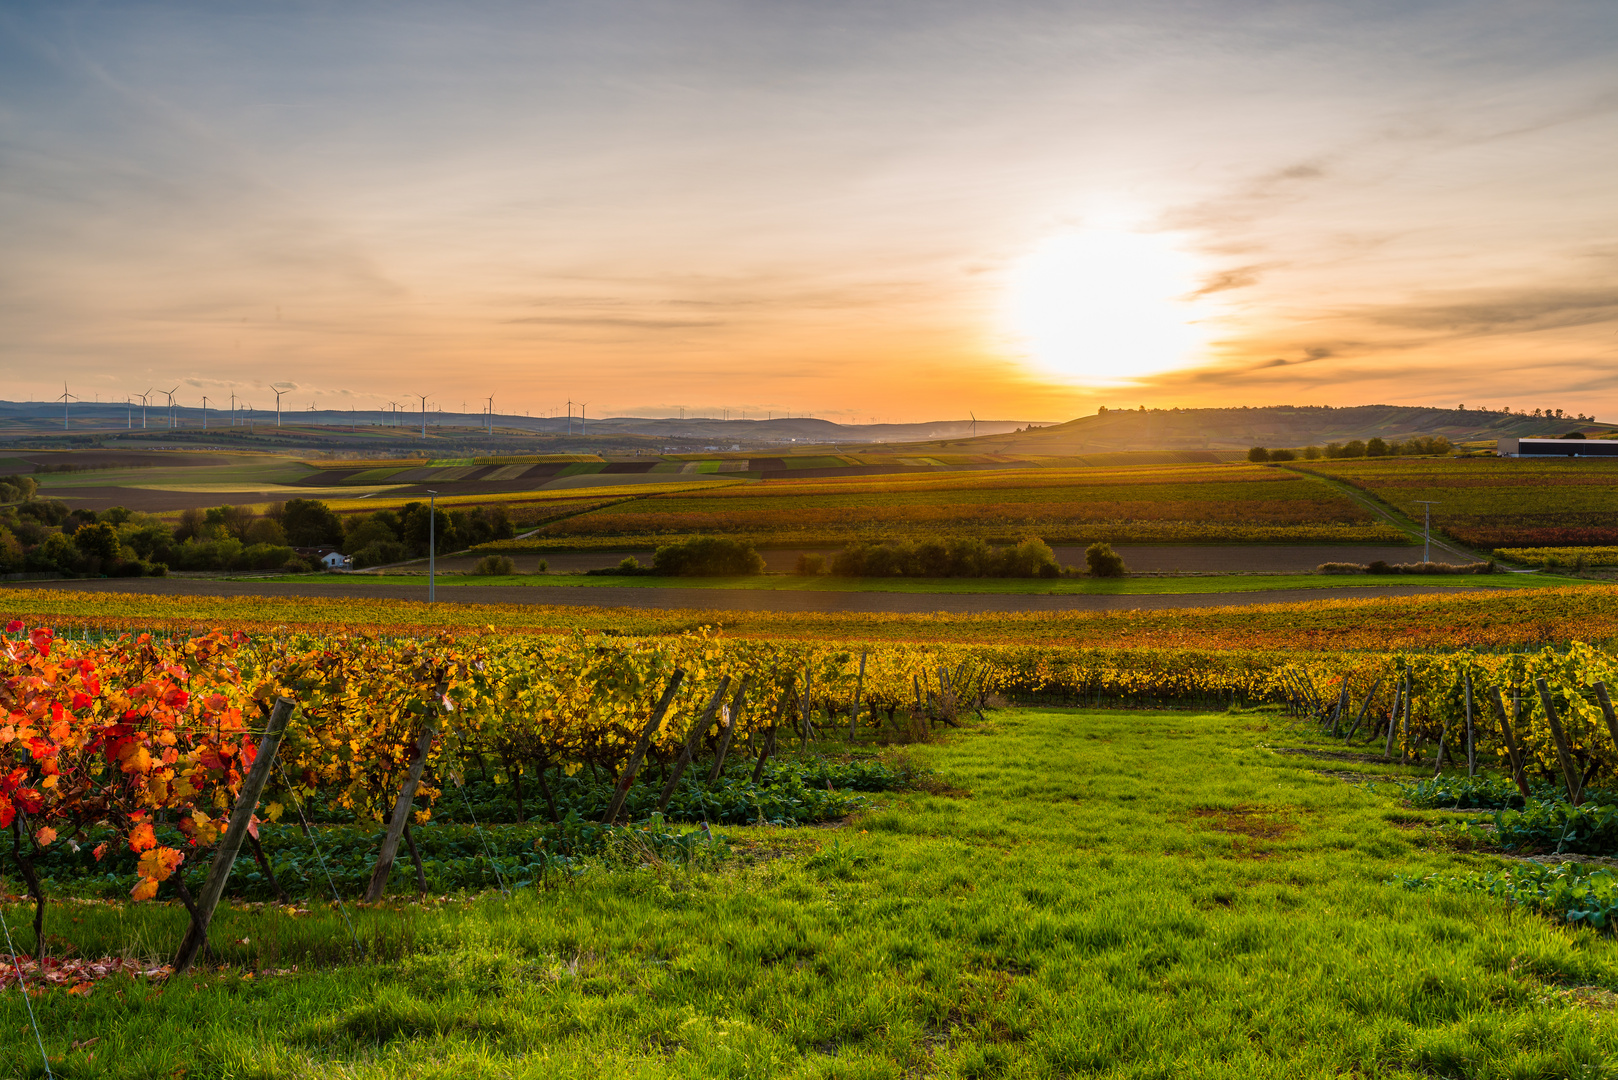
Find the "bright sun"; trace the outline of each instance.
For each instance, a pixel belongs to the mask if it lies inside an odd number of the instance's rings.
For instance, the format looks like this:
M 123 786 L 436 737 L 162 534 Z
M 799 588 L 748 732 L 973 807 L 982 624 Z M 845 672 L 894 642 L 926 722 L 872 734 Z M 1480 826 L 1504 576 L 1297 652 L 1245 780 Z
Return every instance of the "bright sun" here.
M 1061 233 L 1042 242 L 1017 264 L 1010 279 L 1010 318 L 1036 361 L 1055 374 L 1088 384 L 1118 383 L 1190 364 L 1204 340 L 1190 296 L 1197 289 L 1194 261 L 1162 235 L 1093 228 Z

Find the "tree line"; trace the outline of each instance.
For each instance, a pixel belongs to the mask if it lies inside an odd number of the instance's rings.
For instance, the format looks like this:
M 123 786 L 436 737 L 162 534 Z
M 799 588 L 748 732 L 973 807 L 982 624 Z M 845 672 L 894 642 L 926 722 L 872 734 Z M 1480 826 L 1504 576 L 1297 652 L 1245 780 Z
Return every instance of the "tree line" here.
M 1453 452 L 1453 444 L 1443 436 L 1423 437 L 1417 436 L 1406 440 L 1389 442 L 1377 437 L 1366 440 L 1352 440 L 1346 443 L 1329 442 L 1325 447 L 1309 446 L 1300 449 L 1253 447 L 1248 451 L 1248 460 L 1252 462 L 1285 462 L 1301 458 L 1307 460 L 1395 456 L 1444 456 Z
M 357 569 L 426 555 L 430 532 L 439 553 L 515 536 L 515 525 L 504 506 L 435 511 L 421 501 L 365 514 L 341 516 L 319 499 L 292 499 L 260 509 L 231 505 L 183 510 L 173 525 L 158 515 L 116 507 L 105 510 L 71 509 L 61 500 L 39 498 L 32 478 L 7 475 L 0 480 L 0 562 L 0 573 L 57 574 L 82 577 L 163 575 L 170 571 L 256 571 L 303 572 L 320 569 L 311 549 L 332 548 L 350 556 Z

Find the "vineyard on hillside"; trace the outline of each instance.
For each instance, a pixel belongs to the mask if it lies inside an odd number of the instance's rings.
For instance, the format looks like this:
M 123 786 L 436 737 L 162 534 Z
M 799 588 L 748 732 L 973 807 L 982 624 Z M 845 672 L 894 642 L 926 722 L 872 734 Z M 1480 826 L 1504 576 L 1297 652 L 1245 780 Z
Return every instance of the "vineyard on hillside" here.
M 1293 468 L 1345 481 L 1369 492 L 1419 522 L 1423 516 L 1422 500 L 1432 500 L 1432 524 L 1461 542 L 1483 550 L 1523 547 L 1566 547 L 1618 544 L 1614 514 L 1618 509 L 1618 464 L 1606 460 L 1530 460 L 1488 457 L 1429 460 L 1369 459 L 1298 464 Z
M 660 541 L 707 532 L 767 540 L 775 545 L 838 543 L 853 538 L 908 538 L 945 532 L 1010 543 L 1034 533 L 1050 543 L 1286 542 L 1403 543 L 1405 535 L 1377 521 L 1363 506 L 1314 478 L 1249 465 L 1231 464 L 937 473 L 896 476 L 772 480 L 728 488 L 668 492 L 607 506 L 544 526 L 531 540 L 502 542 L 499 550 L 539 550 L 564 543 L 574 547 L 635 539 Z

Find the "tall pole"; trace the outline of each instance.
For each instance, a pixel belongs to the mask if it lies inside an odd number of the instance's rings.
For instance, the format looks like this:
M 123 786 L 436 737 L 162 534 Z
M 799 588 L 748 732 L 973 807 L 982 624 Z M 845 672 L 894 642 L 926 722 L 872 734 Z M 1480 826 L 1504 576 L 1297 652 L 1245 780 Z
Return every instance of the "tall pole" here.
M 207 431 L 207 398 L 205 394 L 202 399 L 202 422 L 203 430 Z
M 436 491 L 429 490 L 430 500 L 429 535 L 429 589 L 428 602 L 432 604 L 435 600 L 435 560 L 436 546 L 435 537 L 436 515 Z
M 417 394 L 421 399 L 421 436 L 424 440 L 426 436 L 426 422 L 425 403 L 428 396 Z
M 1417 504 L 1423 505 L 1425 510 L 1424 529 L 1424 562 L 1430 562 L 1430 523 L 1431 507 L 1436 501 L 1422 500 L 1411 500 Z

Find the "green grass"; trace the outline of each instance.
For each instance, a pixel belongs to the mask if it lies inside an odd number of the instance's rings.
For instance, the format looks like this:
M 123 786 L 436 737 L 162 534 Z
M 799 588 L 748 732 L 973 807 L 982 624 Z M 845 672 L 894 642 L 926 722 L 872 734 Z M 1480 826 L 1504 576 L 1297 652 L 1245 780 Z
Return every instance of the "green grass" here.
M 470 586 L 694 588 L 727 590 L 839 592 L 886 592 L 924 594 L 1106 595 L 1164 595 L 1236 593 L 1275 590 L 1389 586 L 1435 586 L 1494 589 L 1590 584 L 1587 580 L 1553 575 L 1224 575 L 1163 577 L 1022 579 L 970 578 L 846 578 L 827 576 L 767 575 L 717 578 L 564 574 L 522 574 L 503 576 L 440 574 L 436 579 L 440 587 Z M 405 575 L 329 576 L 286 575 L 255 579 L 279 583 L 319 581 L 349 583 L 373 579 L 381 581 L 420 581 L 424 574 Z
M 115 980 L 82 999 L 57 990 L 34 1000 L 60 1075 L 122 1077 L 741 1077 L 1551 1077 L 1605 1075 L 1618 1049 L 1618 1019 L 1604 1005 L 1618 986 L 1618 947 L 1610 937 L 1560 924 L 1472 893 L 1414 892 L 1386 884 L 1394 875 L 1495 868 L 1498 859 L 1444 852 L 1426 826 L 1449 815 L 1400 807 L 1387 791 L 1316 772 L 1321 763 L 1268 750 L 1263 740 L 1296 741 L 1261 716 L 1027 710 L 994 714 L 989 724 L 913 752 L 953 790 L 911 794 L 838 830 L 727 829 L 740 856 L 700 868 L 595 869 L 555 891 L 387 906 L 353 912 L 369 961 L 355 964 L 341 917 L 321 906 L 295 918 L 273 908 L 227 910 L 214 924 L 223 967 L 157 985 Z M 56 909 L 52 930 L 87 954 L 165 955 L 178 940 L 183 914 L 172 907 L 87 906 Z M 20 997 L 0 995 L 0 1074 L 39 1075 Z

